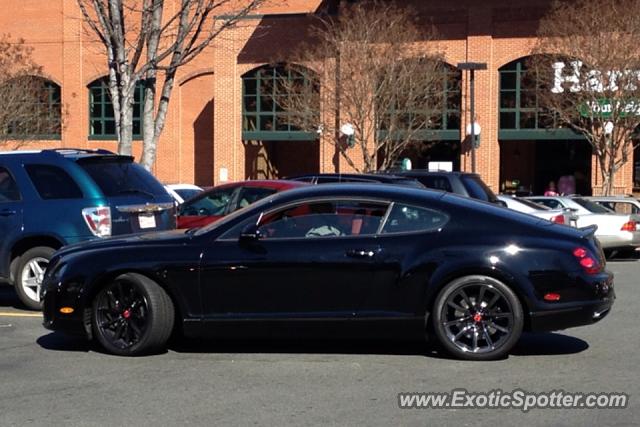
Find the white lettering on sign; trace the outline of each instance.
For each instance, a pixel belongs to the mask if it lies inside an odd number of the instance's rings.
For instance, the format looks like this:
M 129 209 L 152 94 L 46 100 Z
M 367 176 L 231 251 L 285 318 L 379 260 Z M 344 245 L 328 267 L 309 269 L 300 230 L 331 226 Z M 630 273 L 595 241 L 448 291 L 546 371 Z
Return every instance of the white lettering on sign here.
M 623 91 L 636 91 L 640 82 L 640 70 L 634 71 L 629 70 L 625 71 L 607 71 L 591 70 L 587 72 L 585 82 L 581 85 L 581 70 L 583 66 L 583 61 L 572 61 L 568 70 L 564 70 L 568 68 L 564 62 L 556 62 L 551 65 L 554 71 L 554 84 L 550 91 L 557 94 L 565 92 L 565 84 L 570 84 L 569 89 L 572 92 L 580 92 L 583 88 L 587 91 L 601 93 L 607 91 L 615 92 L 619 89 L 618 85 L 620 81 L 625 81 Z

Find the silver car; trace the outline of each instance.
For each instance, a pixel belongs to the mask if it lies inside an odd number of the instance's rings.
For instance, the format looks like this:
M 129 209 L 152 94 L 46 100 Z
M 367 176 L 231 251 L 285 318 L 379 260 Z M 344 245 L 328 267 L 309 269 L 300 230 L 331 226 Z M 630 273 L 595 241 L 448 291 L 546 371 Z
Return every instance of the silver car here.
M 505 202 L 508 208 L 514 210 L 548 220 L 552 222 L 576 227 L 578 216 L 570 209 L 559 208 L 557 209 L 552 209 L 546 206 L 521 198 L 505 195 L 498 195 L 497 198 L 502 201 Z
M 544 196 L 534 196 L 527 199 L 554 209 L 561 208 L 568 208 L 572 210 L 578 215 L 577 226 L 582 227 L 596 224 L 598 228 L 595 234 L 604 249 L 612 250 L 616 249 L 632 249 L 640 247 L 640 215 L 632 214 L 619 214 L 611 210 L 585 198 L 579 197 Z

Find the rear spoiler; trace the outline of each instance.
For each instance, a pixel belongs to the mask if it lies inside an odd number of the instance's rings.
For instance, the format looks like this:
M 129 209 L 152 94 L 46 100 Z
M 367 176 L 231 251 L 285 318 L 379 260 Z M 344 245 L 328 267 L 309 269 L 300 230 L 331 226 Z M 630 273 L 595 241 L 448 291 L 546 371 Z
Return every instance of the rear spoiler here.
M 593 224 L 588 226 L 579 228 L 578 231 L 579 231 L 582 238 L 588 238 L 593 237 L 598 227 L 596 224 Z

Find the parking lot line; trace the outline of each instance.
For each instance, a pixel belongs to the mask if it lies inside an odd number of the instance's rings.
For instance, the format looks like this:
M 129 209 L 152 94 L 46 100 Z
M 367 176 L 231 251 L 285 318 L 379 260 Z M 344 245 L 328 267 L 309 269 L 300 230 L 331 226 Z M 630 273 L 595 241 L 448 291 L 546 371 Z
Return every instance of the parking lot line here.
M 0 312 L 0 317 L 42 317 L 42 313 L 30 313 L 10 312 Z

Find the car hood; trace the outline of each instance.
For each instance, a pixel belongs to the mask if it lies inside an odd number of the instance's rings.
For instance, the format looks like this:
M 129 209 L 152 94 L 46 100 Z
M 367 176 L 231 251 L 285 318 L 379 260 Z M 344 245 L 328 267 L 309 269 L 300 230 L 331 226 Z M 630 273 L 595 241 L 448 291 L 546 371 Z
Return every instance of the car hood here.
M 129 246 L 134 245 L 145 245 L 174 244 L 182 240 L 190 239 L 190 236 L 186 234 L 187 230 L 174 230 L 134 234 L 130 235 L 91 240 L 63 247 L 57 254 L 63 256 L 75 252 L 108 248 L 117 247 L 125 245 Z

